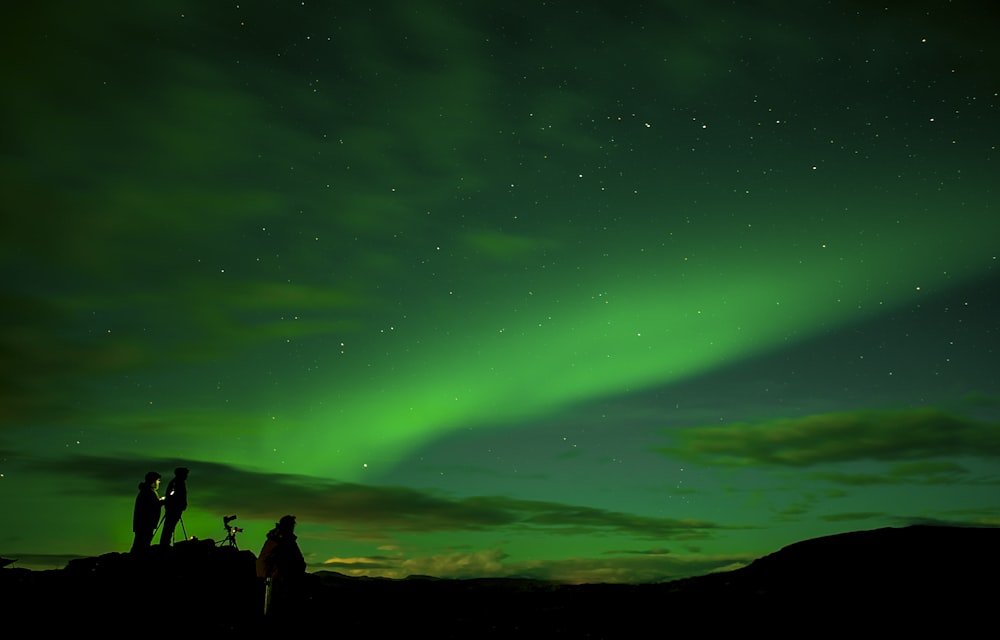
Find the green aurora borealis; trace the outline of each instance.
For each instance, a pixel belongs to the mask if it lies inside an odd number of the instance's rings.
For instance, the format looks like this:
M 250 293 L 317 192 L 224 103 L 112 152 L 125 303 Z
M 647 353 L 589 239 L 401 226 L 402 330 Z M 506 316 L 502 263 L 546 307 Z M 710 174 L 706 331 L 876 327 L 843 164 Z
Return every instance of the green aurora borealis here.
M 14 8 L 3 29 L 3 323 L 0 404 L 0 498 L 5 514 L 0 553 L 30 567 L 62 566 L 68 557 L 128 550 L 133 489 L 146 471 L 191 467 L 188 534 L 219 538 L 222 514 L 239 514 L 244 546 L 257 552 L 268 527 L 284 513 L 295 513 L 310 566 L 359 575 L 526 576 L 582 581 L 659 581 L 736 566 L 804 537 L 917 522 L 1000 525 L 997 254 L 998 45 L 976 3 L 694 3 L 450 3 L 417 1 L 347 5 L 320 2 L 160 3 L 150 7 L 49 2 Z

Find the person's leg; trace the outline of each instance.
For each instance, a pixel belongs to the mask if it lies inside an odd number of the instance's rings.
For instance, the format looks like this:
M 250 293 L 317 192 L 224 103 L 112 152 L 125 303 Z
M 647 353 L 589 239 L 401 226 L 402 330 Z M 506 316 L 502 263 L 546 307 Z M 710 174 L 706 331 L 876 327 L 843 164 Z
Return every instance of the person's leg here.
M 131 553 L 138 553 L 148 549 L 150 547 L 154 533 L 154 530 L 143 530 L 145 531 L 136 532 L 135 535 Z
M 169 546 L 172 542 L 174 532 L 179 518 L 179 514 L 172 513 L 168 512 L 164 517 L 161 531 L 160 542 L 160 546 Z

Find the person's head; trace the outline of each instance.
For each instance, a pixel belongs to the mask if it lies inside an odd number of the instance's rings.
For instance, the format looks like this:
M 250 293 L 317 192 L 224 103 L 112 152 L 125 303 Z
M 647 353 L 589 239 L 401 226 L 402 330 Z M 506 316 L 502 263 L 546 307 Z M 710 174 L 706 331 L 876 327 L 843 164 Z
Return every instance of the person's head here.
M 154 471 L 149 471 L 145 476 L 145 483 L 154 489 L 157 488 L 160 482 L 161 476 L 160 474 Z
M 189 469 L 185 467 L 177 467 L 174 471 L 175 477 L 182 480 L 187 478 L 189 473 Z
M 281 532 L 286 533 L 293 533 L 296 522 L 295 516 L 291 515 L 285 515 L 277 522 L 277 527 Z

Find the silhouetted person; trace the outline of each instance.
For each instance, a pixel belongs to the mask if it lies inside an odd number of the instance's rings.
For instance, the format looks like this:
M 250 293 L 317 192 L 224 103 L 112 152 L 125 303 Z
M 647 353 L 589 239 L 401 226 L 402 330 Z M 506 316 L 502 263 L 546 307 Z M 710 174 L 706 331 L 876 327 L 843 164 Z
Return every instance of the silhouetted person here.
M 160 539 L 160 546 L 169 546 L 172 541 L 175 528 L 187 506 L 187 493 L 186 480 L 190 470 L 181 466 L 174 470 L 174 477 L 168 484 L 166 494 L 163 499 L 164 505 L 164 517 Z
M 130 553 L 137 553 L 147 549 L 151 544 L 155 531 L 159 523 L 162 502 L 157 493 L 161 477 L 159 473 L 150 470 L 145 476 L 145 480 L 138 485 L 138 493 L 136 497 L 133 515 L 133 523 L 134 541 Z
M 282 517 L 272 530 L 268 532 L 265 542 L 257 559 L 257 575 L 266 581 L 265 606 L 265 615 L 286 615 L 294 600 L 296 588 L 305 573 L 306 563 L 297 543 L 297 537 L 294 533 L 295 523 L 295 516 L 287 515 Z

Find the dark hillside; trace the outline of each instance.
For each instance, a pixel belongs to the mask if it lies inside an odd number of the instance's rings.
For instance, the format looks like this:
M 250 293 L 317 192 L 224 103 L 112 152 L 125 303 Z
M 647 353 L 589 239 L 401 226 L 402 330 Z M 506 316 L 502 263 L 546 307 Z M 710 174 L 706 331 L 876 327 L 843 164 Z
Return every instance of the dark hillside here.
M 998 590 L 994 581 L 1000 567 L 1000 529 L 916 526 L 849 533 L 813 539 L 786 546 L 740 570 L 659 584 L 629 585 L 564 585 L 521 579 L 442 580 L 422 576 L 403 580 L 352 578 L 326 571 L 307 575 L 286 617 L 265 619 L 262 614 L 263 588 L 254 575 L 254 554 L 216 547 L 208 540 L 155 551 L 143 560 L 119 553 L 73 562 L 64 570 L 35 572 L 8 567 L 0 571 L 2 610 L 51 632 L 102 632 L 105 638 L 135 635 L 208 637 L 217 633 L 238 633 L 257 638 L 261 632 L 328 632 L 384 638 L 416 634 L 439 638 L 529 637 L 626 638 L 694 632 L 712 635 L 722 631 L 785 637 L 806 637 L 834 632 L 860 634 L 943 631 L 956 638 L 991 623 Z

